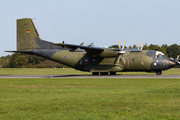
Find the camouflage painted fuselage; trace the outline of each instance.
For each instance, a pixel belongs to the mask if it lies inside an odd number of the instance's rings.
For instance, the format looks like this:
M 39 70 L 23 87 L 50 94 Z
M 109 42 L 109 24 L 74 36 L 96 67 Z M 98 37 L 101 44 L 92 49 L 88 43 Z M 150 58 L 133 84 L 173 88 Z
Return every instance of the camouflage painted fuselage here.
M 44 41 L 37 37 L 34 40 L 38 48 L 31 50 L 32 54 L 33 54 L 47 58 L 58 62 L 76 69 L 84 71 L 97 72 L 111 72 L 132 71 L 143 71 L 152 72 L 169 69 L 170 68 L 175 65 L 170 59 L 166 58 L 157 58 L 156 51 L 152 50 L 133 51 L 129 50 L 125 50 L 125 54 L 123 56 L 126 62 L 125 62 L 121 59 L 117 65 L 118 55 L 115 57 L 102 57 L 103 54 L 111 54 L 110 52 L 114 53 L 114 51 L 104 50 L 99 56 L 101 57 L 97 57 L 90 54 L 88 52 L 77 49 L 74 50 L 66 48 L 62 48 L 61 46 L 57 46 L 50 42 Z
M 118 56 L 116 57 L 110 58 L 94 57 L 90 55 L 85 51 L 77 51 L 53 49 L 35 49 L 31 51 L 33 52 L 32 53 L 58 62 L 82 71 L 97 72 L 112 72 L 131 71 L 138 71 L 155 72 L 161 70 L 166 70 L 174 66 L 174 63 L 167 58 L 156 58 L 156 51 L 152 50 L 143 50 L 140 52 L 132 52 L 129 50 L 124 51 L 126 52 L 123 56 L 126 62 L 125 65 L 123 60 L 120 60 L 119 64 L 117 64 L 117 60 Z

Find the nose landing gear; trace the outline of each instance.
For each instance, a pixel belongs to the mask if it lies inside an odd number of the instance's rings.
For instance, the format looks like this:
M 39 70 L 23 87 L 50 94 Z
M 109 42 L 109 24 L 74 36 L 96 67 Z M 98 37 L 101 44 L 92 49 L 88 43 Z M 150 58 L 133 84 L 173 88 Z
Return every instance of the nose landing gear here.
M 162 71 L 156 71 L 156 75 L 161 75 L 162 73 Z

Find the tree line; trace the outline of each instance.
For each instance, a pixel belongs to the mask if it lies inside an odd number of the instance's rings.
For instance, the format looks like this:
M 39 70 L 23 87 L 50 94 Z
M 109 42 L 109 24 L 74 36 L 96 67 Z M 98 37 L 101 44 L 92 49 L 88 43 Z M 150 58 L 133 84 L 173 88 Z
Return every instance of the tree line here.
M 0 60 L 0 66 L 3 68 L 57 68 L 66 67 L 66 66 L 56 62 L 49 60 L 45 58 L 34 55 L 27 55 L 18 53 L 14 53 L 14 54 L 1 57 Z
M 166 56 L 170 58 L 170 57 L 175 58 L 177 58 L 178 55 L 180 55 L 180 45 L 174 44 L 173 44 L 169 46 L 167 44 L 163 44 L 162 46 L 151 44 L 148 46 L 146 43 L 143 48 L 143 50 L 154 50 L 163 52 Z M 130 47 L 125 46 L 125 49 L 134 49 L 138 48 L 138 46 L 134 44 L 133 46 L 128 46 Z M 111 48 L 119 48 L 118 45 L 113 45 L 111 46 L 109 47 Z M 140 45 L 139 47 L 141 47 Z
M 5 68 L 51 68 L 58 67 L 56 68 L 67 67 L 61 64 L 44 58 L 34 55 L 28 55 L 17 53 L 13 53 L 15 54 L 0 57 L 0 67 Z M 176 58 L 178 54 L 179 56 L 180 54 L 180 45 L 174 44 L 173 44 L 169 46 L 166 44 L 164 44 L 161 46 L 150 44 L 149 47 L 146 43 L 143 48 L 143 50 L 154 50 L 163 52 L 167 57 L 168 57 Z M 125 48 L 132 49 L 137 48 L 137 45 L 132 45 L 134 46 L 128 46 L 130 47 L 125 46 Z M 118 45 L 113 45 L 108 48 L 118 48 Z M 93 43 L 92 44 L 94 47 Z

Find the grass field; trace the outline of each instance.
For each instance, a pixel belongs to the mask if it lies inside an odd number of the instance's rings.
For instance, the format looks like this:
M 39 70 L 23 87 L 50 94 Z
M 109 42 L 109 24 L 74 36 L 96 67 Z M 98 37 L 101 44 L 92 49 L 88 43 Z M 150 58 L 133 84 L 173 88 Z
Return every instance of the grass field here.
M 0 75 L 91 75 L 91 73 L 89 72 L 84 72 L 70 68 L 63 69 L 61 68 L 1 68 L 0 71 Z M 175 68 L 165 71 L 163 71 L 162 75 L 180 75 L 180 68 Z M 139 74 L 148 75 L 150 74 L 155 75 L 155 73 L 139 72 L 117 72 L 117 74 L 134 75 Z
M 13 79 L 8 78 L 6 79 L 0 79 L 0 119 L 4 120 L 8 119 L 9 120 L 17 119 L 18 120 L 33 120 L 37 119 L 46 120 L 69 120 L 73 119 L 80 120 L 120 120 L 118 119 L 127 120 L 180 120 L 180 79 L 77 79 L 68 78 L 58 79 L 46 79 L 48 78 L 40 79 L 31 79 L 25 78 L 19 79 L 11 78 Z

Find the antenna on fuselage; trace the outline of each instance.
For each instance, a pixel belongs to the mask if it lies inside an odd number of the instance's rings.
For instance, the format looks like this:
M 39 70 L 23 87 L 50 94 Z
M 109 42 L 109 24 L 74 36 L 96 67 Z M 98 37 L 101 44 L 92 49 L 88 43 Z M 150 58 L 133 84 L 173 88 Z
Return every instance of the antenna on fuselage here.
M 62 45 L 62 48 L 64 48 L 64 45 Z M 64 40 L 62 43 L 64 44 Z

